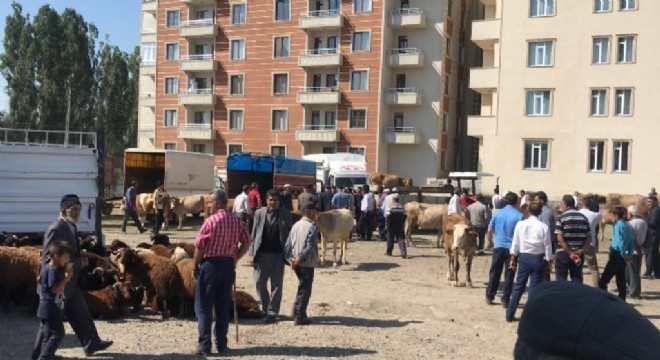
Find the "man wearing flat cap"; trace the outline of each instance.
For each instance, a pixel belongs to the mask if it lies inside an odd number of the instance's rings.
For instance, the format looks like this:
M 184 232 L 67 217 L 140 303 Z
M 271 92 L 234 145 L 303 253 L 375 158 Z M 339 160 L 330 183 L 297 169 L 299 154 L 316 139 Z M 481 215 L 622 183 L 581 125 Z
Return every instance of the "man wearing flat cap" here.
M 78 285 L 80 270 L 87 261 L 86 253 L 81 252 L 77 234 L 76 224 L 79 218 L 81 210 L 81 203 L 77 195 L 71 194 L 62 197 L 60 205 L 60 216 L 48 229 L 44 234 L 42 263 L 45 264 L 49 261 L 48 250 L 51 244 L 56 241 L 65 241 L 71 251 L 70 260 L 73 264 L 73 276 L 64 289 L 64 313 L 81 344 L 86 355 L 90 355 L 106 349 L 112 345 L 113 341 L 102 341 L 99 337 L 97 330 L 88 309 L 86 302 Z

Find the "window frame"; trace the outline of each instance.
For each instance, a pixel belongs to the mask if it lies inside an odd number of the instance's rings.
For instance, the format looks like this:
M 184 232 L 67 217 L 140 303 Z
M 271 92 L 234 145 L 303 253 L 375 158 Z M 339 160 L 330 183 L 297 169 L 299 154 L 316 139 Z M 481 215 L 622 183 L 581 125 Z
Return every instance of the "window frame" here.
M 554 94 L 554 89 L 549 89 L 545 88 L 543 89 L 525 89 L 524 113 L 526 117 L 549 117 L 553 116 Z M 550 92 L 549 97 L 548 114 L 536 114 L 528 113 L 527 105 L 529 93 L 538 92 Z
M 273 156 L 287 156 L 288 152 L 288 150 L 287 145 L 279 144 L 269 144 L 269 153 Z M 283 148 L 284 152 L 284 154 L 282 155 L 277 155 L 273 154 L 273 148 Z
M 351 107 L 346 111 L 348 111 L 347 122 L 347 129 L 352 130 L 367 130 L 368 128 L 368 108 L 364 107 L 365 108 L 359 107 Z M 362 127 L 352 126 L 352 119 L 353 111 L 364 111 L 364 127 Z
M 351 32 L 351 43 L 350 45 L 351 53 L 370 53 L 371 51 L 371 30 L 369 29 L 356 29 L 352 31 Z M 361 49 L 357 50 L 356 51 L 354 47 L 355 45 L 355 34 L 359 34 L 358 33 L 362 34 L 366 33 L 368 37 L 367 48 L 366 50 Z
M 180 47 L 178 42 L 168 42 L 164 44 L 165 48 L 164 55 L 164 60 L 173 62 L 177 61 L 177 63 L 180 59 Z M 175 46 L 176 50 L 176 54 L 175 54 L 174 58 L 168 58 L 168 46 L 169 46 L 171 45 Z
M 606 173 L 607 155 L 607 139 L 587 139 L 587 173 Z M 593 169 L 591 165 L 591 152 L 593 143 L 602 143 L 603 145 L 601 151 L 603 152 L 600 154 L 601 158 L 601 169 Z M 597 154 L 596 157 L 596 162 L 598 162 L 597 159 Z
M 245 2 L 236 2 L 230 4 L 230 26 L 246 26 L 247 22 L 247 3 Z M 236 7 L 237 6 L 243 6 L 244 9 L 243 14 L 243 22 L 241 23 L 234 23 L 234 7 Z
M 593 13 L 599 14 L 600 13 L 608 13 L 613 11 L 613 7 L 612 0 L 594 0 L 593 5 L 593 10 L 592 8 Z M 597 2 L 599 2 L 600 1 L 607 1 L 609 4 L 609 9 L 607 10 L 598 10 L 597 7 Z
M 179 123 L 178 118 L 178 109 L 174 108 L 165 108 L 167 109 L 163 109 L 163 127 L 166 128 L 174 128 L 178 127 Z M 168 112 L 172 112 L 175 114 L 172 125 L 167 125 L 167 114 Z
M 529 9 L 528 14 L 530 18 L 541 18 L 552 17 L 556 16 L 556 6 L 557 8 L 556 0 L 532 0 L 528 3 Z M 533 10 L 532 3 L 533 1 L 542 2 L 552 1 L 552 12 L 551 14 L 535 15 L 532 14 L 532 8 Z
M 244 73 L 231 73 L 229 74 L 228 75 L 228 95 L 232 97 L 240 97 L 245 96 L 245 81 L 246 77 Z M 234 93 L 232 92 L 233 88 L 232 78 L 236 77 L 240 77 L 239 76 L 243 78 L 242 83 L 241 92 L 239 93 Z
M 280 107 L 276 108 L 271 108 L 270 127 L 271 132 L 287 132 L 288 130 L 288 108 L 283 108 Z M 277 111 L 283 111 L 285 115 L 284 122 L 284 128 L 282 129 L 274 129 L 273 123 L 274 119 L 275 112 L 279 112 Z
M 532 40 L 527 40 L 527 68 L 543 68 L 554 67 L 555 53 L 555 45 L 556 39 L 536 39 Z M 550 45 L 550 54 L 549 58 L 550 64 L 538 64 L 538 61 L 534 64 L 530 64 L 531 60 L 532 50 L 532 44 L 546 44 L 549 43 Z M 544 45 L 545 50 L 543 51 L 547 53 L 547 46 Z M 535 53 L 535 60 L 539 60 L 536 57 Z M 543 56 L 542 59 L 545 60 L 545 56 Z
M 288 4 L 288 18 L 286 19 L 277 19 L 277 4 L 279 0 L 273 0 L 273 22 L 277 23 L 286 22 L 290 22 L 292 17 L 292 0 L 283 0 L 281 1 L 286 1 Z
M 636 53 L 637 35 L 631 34 L 623 34 L 619 35 L 616 35 L 617 42 L 616 43 L 616 64 L 632 64 L 636 63 Z M 627 61 L 621 61 L 619 60 L 620 54 L 620 40 L 623 38 L 632 38 L 632 43 L 631 60 Z
M 609 113 L 609 87 L 594 87 L 589 89 L 589 117 L 607 117 Z M 595 114 L 592 107 L 594 98 L 594 91 L 605 91 L 604 98 L 604 110 L 602 114 Z
M 163 150 L 176 151 L 178 146 L 177 142 L 168 141 L 164 141 L 163 140 L 162 145 Z M 173 148 L 174 149 L 166 149 L 167 145 L 174 145 Z
M 619 11 L 635 11 L 639 9 L 639 0 L 619 0 L 618 12 Z M 631 1 L 634 2 L 634 6 L 631 8 L 623 8 L 622 5 L 624 1 L 627 3 Z
M 228 108 L 227 111 L 227 131 L 232 132 L 243 132 L 245 128 L 245 113 L 244 108 Z M 240 129 L 238 128 L 232 128 L 232 120 L 231 116 L 233 112 L 240 112 L 241 114 Z
M 359 154 L 365 157 L 366 159 L 367 150 L 367 146 L 353 146 L 347 145 L 346 148 L 346 152 L 355 154 Z M 357 153 L 351 152 L 351 149 L 362 149 L 362 153 Z
M 612 139 L 612 165 L 611 174 L 629 174 L 631 171 L 631 158 L 632 160 L 631 154 L 632 140 L 628 139 Z M 619 159 L 615 156 L 616 152 L 616 143 L 627 143 L 627 157 L 626 162 L 627 168 L 624 170 L 617 170 L 616 161 Z
M 229 61 L 246 61 L 246 39 L 243 37 L 232 37 L 234 38 L 229 38 Z M 243 46 L 242 47 L 242 58 L 237 59 L 233 59 L 233 43 L 236 41 L 242 42 Z
M 353 69 L 349 70 L 349 92 L 368 92 L 369 90 L 369 84 L 370 74 L 369 69 Z M 353 89 L 353 74 L 357 72 L 366 72 L 366 88 L 364 89 Z
M 283 60 L 290 59 L 291 55 L 291 37 L 290 33 L 285 35 L 277 35 L 273 36 L 273 46 L 272 59 L 277 60 Z M 277 56 L 277 40 L 280 39 L 287 39 L 287 56 Z
M 165 27 L 168 29 L 172 29 L 179 28 L 181 24 L 181 13 L 180 9 L 167 9 L 166 12 L 165 23 Z M 178 15 L 176 19 L 176 24 L 174 25 L 170 25 L 170 13 L 177 13 Z
M 613 92 L 614 96 L 614 105 L 613 109 L 615 117 L 630 117 L 634 116 L 634 100 L 635 96 L 633 87 L 615 87 Z M 629 114 L 620 114 L 617 112 L 618 102 L 618 91 L 630 91 L 629 108 Z
M 206 151 L 206 144 L 193 143 L 192 146 L 192 150 L 187 152 L 192 152 L 197 153 L 204 154 L 208 153 Z M 204 151 L 196 151 L 195 148 L 197 146 L 202 146 L 204 147 Z
M 164 77 L 163 81 L 163 87 L 164 95 L 177 95 L 180 93 L 179 88 L 179 77 L 177 76 L 171 76 L 167 77 Z M 173 80 L 174 82 L 174 91 L 172 92 L 167 92 L 168 88 L 168 80 Z
M 443 114 L 441 128 L 441 132 L 445 134 L 449 133 L 448 132 L 449 126 L 449 113 L 445 112 Z
M 610 36 L 593 36 L 592 39 L 592 49 L 591 64 L 594 65 L 603 65 L 610 64 L 611 58 L 610 49 L 611 51 L 612 37 Z M 602 49 L 601 48 L 601 53 L 598 55 L 600 55 L 604 54 L 606 58 L 605 61 L 601 62 L 594 62 L 595 52 L 595 48 L 596 40 L 599 39 L 606 40 L 607 48 L 603 53 Z
M 373 2 L 372 0 L 353 0 L 352 10 L 353 14 L 360 14 L 371 13 L 373 10 Z M 359 1 L 363 4 L 366 2 L 368 5 L 368 9 L 364 11 L 364 6 L 362 11 L 357 11 L 357 6 L 358 1 Z
M 551 143 L 550 139 L 523 139 L 523 170 L 536 171 L 549 171 L 551 162 Z M 546 145 L 546 162 L 545 167 L 533 167 L 534 161 L 534 149 L 531 149 L 533 154 L 530 154 L 531 163 L 529 168 L 527 167 L 526 160 L 527 143 L 532 143 L 532 145 L 537 142 L 540 146 L 540 151 L 542 151 L 542 146 L 544 142 Z M 537 160 L 539 160 L 539 166 L 541 165 L 542 153 L 538 153 L 541 158 Z
M 289 72 L 273 72 L 271 75 L 271 96 L 286 96 L 290 94 L 290 76 Z M 279 75 L 286 75 L 286 88 L 285 92 L 281 93 L 277 93 L 275 92 L 276 88 L 276 76 Z
M 241 154 L 244 150 L 244 144 L 242 143 L 227 143 L 227 147 L 226 150 L 227 156 L 231 155 L 230 148 L 233 146 L 240 146 L 240 152 Z

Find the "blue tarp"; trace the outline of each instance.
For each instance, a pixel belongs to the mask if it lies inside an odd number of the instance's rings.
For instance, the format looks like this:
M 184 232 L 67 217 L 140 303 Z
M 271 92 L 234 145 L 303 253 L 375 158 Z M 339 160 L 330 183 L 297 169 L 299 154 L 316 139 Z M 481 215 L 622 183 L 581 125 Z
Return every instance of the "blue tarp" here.
M 314 161 L 278 156 L 253 156 L 248 153 L 234 153 L 227 157 L 226 169 L 229 171 L 236 170 L 272 173 L 275 166 L 278 174 L 305 175 L 316 176 L 316 164 Z
M 303 175 L 307 175 L 316 176 L 316 164 L 314 161 L 285 157 L 276 157 L 275 160 L 276 167 L 275 167 L 278 174 Z

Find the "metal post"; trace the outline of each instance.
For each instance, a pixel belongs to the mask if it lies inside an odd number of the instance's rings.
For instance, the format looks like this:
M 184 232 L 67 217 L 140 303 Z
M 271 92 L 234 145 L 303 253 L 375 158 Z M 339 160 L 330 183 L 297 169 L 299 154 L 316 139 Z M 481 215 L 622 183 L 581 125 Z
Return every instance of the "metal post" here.
M 65 135 L 64 146 L 68 148 L 69 140 L 69 134 L 70 120 L 71 100 L 71 91 L 70 86 L 67 90 L 67 108 L 65 126 Z

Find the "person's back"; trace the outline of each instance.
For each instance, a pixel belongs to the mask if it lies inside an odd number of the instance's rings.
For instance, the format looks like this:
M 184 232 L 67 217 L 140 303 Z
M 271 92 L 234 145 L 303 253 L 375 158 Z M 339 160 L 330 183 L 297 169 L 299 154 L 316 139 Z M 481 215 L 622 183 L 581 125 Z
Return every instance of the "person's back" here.
M 254 188 L 253 188 L 248 192 L 248 197 L 249 205 L 251 209 L 255 209 L 261 207 L 261 199 L 258 189 Z
M 125 209 L 132 211 L 135 210 L 136 202 L 136 189 L 132 186 L 126 190 L 125 197 Z
M 600 222 L 601 217 L 600 214 L 592 211 L 588 208 L 584 207 L 579 210 L 578 211 L 586 217 L 588 221 L 590 229 L 591 241 L 592 246 L 597 247 L 598 242 L 597 241 L 597 229 L 596 229 Z
M 327 211 L 331 210 L 332 206 L 332 202 L 333 194 L 328 190 L 327 190 L 322 193 L 321 193 L 319 197 L 322 205 L 320 211 Z
M 474 227 L 485 228 L 487 225 L 486 221 L 487 221 L 488 210 L 486 206 L 480 201 L 476 201 L 467 207 L 469 217 L 471 223 Z
M 389 210 L 389 215 L 387 219 L 388 227 L 389 230 L 398 234 L 403 234 L 405 222 L 407 217 L 404 207 L 398 203 L 394 203 Z
M 495 248 L 510 248 L 516 224 L 523 219 L 523 215 L 511 205 L 507 205 L 501 210 L 494 214 L 490 222 L 489 227 L 493 229 L 495 236 Z
M 52 289 L 64 279 L 64 269 L 47 263 L 42 266 L 40 273 L 40 292 L 39 290 L 40 300 L 37 312 L 37 316 L 41 319 L 53 319 L 61 321 L 61 310 L 63 306 L 63 294 L 56 295 Z
M 298 210 L 300 210 L 306 206 L 307 204 L 314 203 L 315 200 L 314 196 L 308 191 L 306 190 L 298 196 Z

